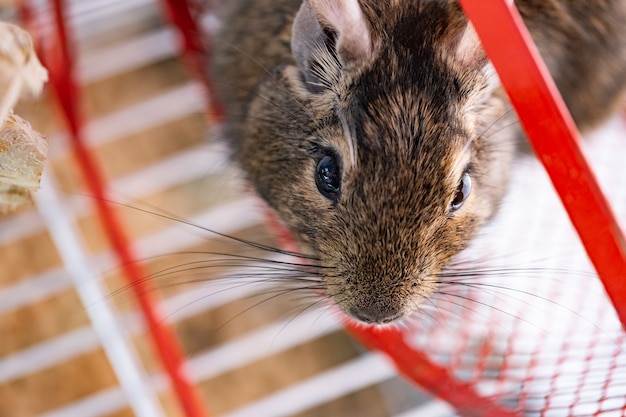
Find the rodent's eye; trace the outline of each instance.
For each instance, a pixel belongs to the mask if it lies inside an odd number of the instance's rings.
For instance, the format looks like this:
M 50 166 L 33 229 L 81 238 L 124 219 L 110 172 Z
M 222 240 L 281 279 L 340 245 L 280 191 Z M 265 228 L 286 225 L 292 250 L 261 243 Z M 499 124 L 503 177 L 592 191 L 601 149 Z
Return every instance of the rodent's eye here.
M 320 159 L 317 165 L 316 176 L 316 184 L 320 193 L 331 200 L 337 200 L 341 186 L 341 174 L 336 158 L 330 155 L 326 155 Z
M 461 208 L 461 207 L 471 192 L 472 184 L 471 178 L 469 174 L 465 173 L 462 177 L 457 187 L 455 196 L 452 202 L 450 207 L 450 211 L 453 212 Z

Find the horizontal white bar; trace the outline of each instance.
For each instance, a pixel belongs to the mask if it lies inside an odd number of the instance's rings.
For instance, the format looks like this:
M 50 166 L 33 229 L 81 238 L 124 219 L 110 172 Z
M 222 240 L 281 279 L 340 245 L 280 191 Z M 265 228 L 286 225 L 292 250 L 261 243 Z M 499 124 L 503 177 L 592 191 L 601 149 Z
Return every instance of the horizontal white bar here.
M 154 4 L 154 0 L 92 0 L 88 1 L 80 0 L 68 1 L 65 8 L 65 19 L 79 40 L 82 38 L 96 35 L 102 32 L 109 32 L 114 31 L 120 27 L 122 23 L 128 23 L 130 15 L 135 21 L 139 16 L 138 10 L 148 8 L 158 11 Z M 37 23 L 46 26 L 52 24 L 53 11 L 50 2 L 45 0 L 32 0 L 31 5 L 36 16 L 46 18 Z M 104 21 L 109 21 L 108 26 L 102 25 Z
M 38 417 L 101 417 L 112 414 L 119 411 L 128 405 L 127 400 L 122 390 L 118 387 L 107 389 L 74 402 L 66 406 L 39 415 Z
M 153 0 L 96 0 L 75 2 L 67 9 L 73 29 L 72 34 L 79 44 L 90 39 L 97 39 L 120 30 L 124 30 L 128 27 L 143 21 L 149 22 L 159 18 L 163 14 L 158 3 Z M 89 8 L 89 2 L 94 4 Z
M 178 52 L 176 34 L 173 28 L 162 28 L 152 32 L 126 40 L 122 43 L 118 44 L 79 56 L 77 68 L 79 79 L 82 84 L 88 84 L 126 72 L 134 70 L 175 56 Z
M 226 150 L 219 144 L 213 143 L 187 149 L 172 155 L 142 169 L 110 182 L 107 187 L 111 196 L 115 201 L 140 200 L 144 197 L 152 195 L 219 172 L 226 172 L 228 168 Z M 85 197 L 79 196 L 73 199 L 85 201 Z M 86 213 L 78 210 L 79 215 Z
M 245 366 L 262 359 L 324 336 L 340 329 L 341 325 L 337 320 L 326 312 L 316 309 L 296 316 L 291 319 L 282 320 L 248 333 L 232 341 L 224 343 L 208 352 L 197 355 L 188 361 L 189 371 L 196 382 L 213 378 L 219 375 Z
M 369 353 L 319 374 L 307 380 L 291 386 L 276 393 L 244 407 L 224 415 L 222 417 L 285 417 L 308 410 L 314 407 L 357 391 L 396 376 L 395 369 L 384 355 L 380 353 Z
M 152 97 L 91 121 L 85 125 L 85 138 L 87 147 L 97 147 L 115 140 L 175 121 L 194 113 L 200 113 L 205 110 L 205 98 L 202 84 L 193 80 L 185 84 L 162 91 Z M 52 158 L 68 150 L 67 141 L 64 133 L 50 138 L 50 144 L 49 157 Z
M 0 246 L 6 246 L 39 232 L 45 229 L 41 218 L 34 208 L 17 214 L 12 214 L 5 217 L 0 221 Z M 0 303 L 0 310 L 2 307 L 2 303 Z
M 45 299 L 52 295 L 68 290 L 73 285 L 64 269 L 58 268 L 19 282 L 10 286 L 0 289 L 0 315 L 9 311 L 14 310 L 24 305 L 34 303 Z
M 95 14 L 101 15 L 103 9 L 115 10 L 118 14 L 122 14 L 135 7 L 152 3 L 154 0 L 92 0 L 88 1 L 80 0 L 68 0 L 66 3 L 66 10 L 67 14 L 66 18 L 75 19 L 83 19 L 87 16 Z M 31 5 L 39 11 L 52 13 L 52 7 L 50 2 L 46 0 L 32 0 Z
M 246 228 L 262 224 L 262 217 L 255 205 L 259 202 L 253 198 L 243 198 L 224 203 L 186 220 L 190 225 L 170 220 L 164 220 L 174 225 L 151 235 L 134 241 L 139 257 L 147 257 L 164 254 L 171 254 L 183 248 L 199 244 L 211 239 L 221 239 L 228 243 L 228 238 L 222 238 L 211 230 L 225 235 L 229 235 Z M 155 219 L 160 218 L 155 215 Z
M 50 340 L 22 350 L 17 353 L 6 357 L 0 360 L 0 384 L 16 379 L 25 375 L 31 374 L 53 365 L 97 348 L 100 346 L 94 331 L 91 327 L 83 327 Z
M 394 417 L 453 417 L 457 416 L 455 410 L 447 403 L 443 401 L 439 400 L 432 400 L 425 404 L 406 411 L 400 414 L 398 414 Z

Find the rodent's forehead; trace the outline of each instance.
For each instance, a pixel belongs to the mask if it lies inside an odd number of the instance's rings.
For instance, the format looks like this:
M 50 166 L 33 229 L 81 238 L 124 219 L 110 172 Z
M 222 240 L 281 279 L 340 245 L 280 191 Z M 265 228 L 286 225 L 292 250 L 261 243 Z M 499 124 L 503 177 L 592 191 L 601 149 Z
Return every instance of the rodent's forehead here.
M 451 183 L 457 183 L 472 157 L 474 145 L 471 134 L 471 129 L 460 116 L 461 112 L 451 102 L 447 107 L 416 91 L 408 91 L 400 85 L 392 89 L 386 89 L 385 94 L 380 92 L 364 102 L 356 98 L 340 104 L 336 97 L 325 96 L 324 101 L 329 100 L 334 102 L 326 106 L 326 117 L 322 118 L 325 122 L 318 126 L 312 139 L 319 146 L 335 149 L 341 157 L 344 167 L 347 171 L 367 175 L 374 172 L 391 173 L 397 169 L 418 176 L 427 175 L 434 176 L 447 181 L 447 177 L 453 177 Z
M 371 126 L 371 121 L 358 126 L 348 124 L 343 126 L 339 123 L 327 125 L 317 131 L 315 141 L 321 147 L 334 149 L 341 157 L 343 167 L 347 174 L 370 177 L 375 174 L 378 178 L 387 174 L 395 176 L 400 173 L 417 177 L 429 176 L 434 179 L 455 185 L 472 158 L 474 145 L 472 136 L 447 126 L 432 126 L 427 129 L 418 128 L 419 120 L 415 120 L 411 126 L 404 120 L 393 120 L 389 117 L 384 125 Z M 394 124 L 405 128 L 390 129 Z

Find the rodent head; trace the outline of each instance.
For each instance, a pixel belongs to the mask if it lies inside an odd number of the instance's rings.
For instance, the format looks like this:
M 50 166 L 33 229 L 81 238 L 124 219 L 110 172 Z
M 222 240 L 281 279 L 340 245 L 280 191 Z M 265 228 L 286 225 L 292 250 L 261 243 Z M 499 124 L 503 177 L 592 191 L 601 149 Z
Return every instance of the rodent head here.
M 505 188 L 512 141 L 503 131 L 492 137 L 491 132 L 502 129 L 507 105 L 493 93 L 496 84 L 474 32 L 456 6 L 402 6 L 384 5 L 377 1 L 310 1 L 303 3 L 294 23 L 292 46 L 296 64 L 278 68 L 259 85 L 247 111 L 246 134 L 240 158 L 260 194 L 281 217 L 304 249 L 317 257 L 327 293 L 349 316 L 366 323 L 384 324 L 410 315 L 436 288 L 437 274 L 470 240 L 484 222 L 493 215 Z

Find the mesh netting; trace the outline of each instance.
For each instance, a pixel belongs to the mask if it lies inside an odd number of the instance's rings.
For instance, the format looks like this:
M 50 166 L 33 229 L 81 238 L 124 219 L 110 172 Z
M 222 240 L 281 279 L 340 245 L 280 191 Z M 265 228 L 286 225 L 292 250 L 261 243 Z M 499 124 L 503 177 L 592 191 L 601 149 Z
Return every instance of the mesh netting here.
M 427 354 L 434 362 L 448 369 L 459 380 L 473 385 L 479 395 L 493 398 L 510 408 L 521 411 L 530 416 L 626 416 L 626 339 L 613 307 L 589 263 L 577 236 L 539 163 L 531 157 L 521 157 L 516 165 L 510 191 L 497 218 L 483 231 L 482 235 L 455 263 L 441 293 L 433 297 L 433 304 L 426 304 L 413 325 L 404 332 L 408 343 Z M 618 120 L 587 143 L 592 164 L 620 219 L 626 219 L 626 174 L 621 167 L 626 144 L 623 140 L 624 124 Z

